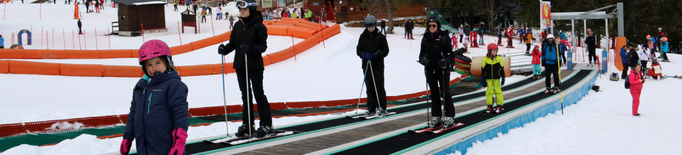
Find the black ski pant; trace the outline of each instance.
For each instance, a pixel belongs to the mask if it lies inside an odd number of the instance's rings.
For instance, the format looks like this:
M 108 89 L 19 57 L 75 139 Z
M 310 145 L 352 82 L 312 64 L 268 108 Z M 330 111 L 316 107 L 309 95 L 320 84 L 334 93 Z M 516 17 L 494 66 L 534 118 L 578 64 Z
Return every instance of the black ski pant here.
M 596 56 L 596 54 L 595 49 L 588 49 L 588 56 L 589 62 L 591 65 L 594 59 L 595 64 L 596 63 L 598 62 L 596 61 L 600 61 L 599 60 Z
M 531 47 L 531 45 L 532 44 L 528 43 L 526 44 L 527 48 L 526 52 L 527 50 L 526 54 L 527 52 L 528 54 Z
M 367 109 L 369 112 L 373 112 L 377 110 L 378 103 L 381 109 L 386 110 L 387 103 L 387 99 L 386 94 L 384 83 L 384 70 L 379 68 L 364 68 L 363 71 L 364 77 L 366 89 L 367 101 Z
M 432 112 L 431 115 L 435 117 L 441 117 L 443 116 L 442 112 L 441 105 L 444 105 L 445 117 L 455 117 L 455 108 L 452 101 L 452 95 L 450 94 L 449 87 L 450 71 L 446 68 L 444 69 L 439 67 L 435 68 L 425 67 L 425 74 L 429 88 L 431 92 L 430 97 L 432 101 L 431 108 Z M 443 97 L 444 102 L 441 102 L 441 97 Z M 438 89 L 440 85 L 440 90 Z
M 461 34 L 459 35 L 460 39 L 459 37 L 459 43 L 462 43 L 463 35 Z
M 622 63 L 622 68 L 623 68 L 621 76 L 621 79 L 626 79 L 628 77 L 627 74 L 629 70 L 628 69 L 629 66 L 628 63 Z
M 567 60 L 565 54 L 565 53 L 560 53 L 561 63 L 564 64 L 565 64 Z
M 560 88 L 560 83 L 559 76 L 558 72 L 559 72 L 558 64 L 546 64 L 545 67 L 545 84 L 547 89 L 551 88 L 551 79 L 553 74 L 554 83 L 554 87 Z
M 253 126 L 254 122 L 254 116 L 253 99 L 255 98 L 257 105 L 260 122 L 259 124 L 262 126 L 272 126 L 272 122 L 270 106 L 266 96 L 265 95 L 263 89 L 263 75 L 264 69 L 248 69 L 248 75 L 249 79 L 247 84 L 246 76 L 246 69 L 236 69 L 237 78 L 238 78 L 239 87 L 241 91 L 243 106 L 242 115 L 242 120 L 245 125 L 250 121 Z M 248 92 L 247 91 L 247 85 L 251 85 Z M 251 111 L 247 111 L 247 106 L 248 108 Z M 247 99 L 247 92 L 249 99 Z M 248 104 L 247 101 L 251 101 Z
M 643 72 L 645 76 L 647 72 L 647 66 L 646 68 L 648 61 L 646 60 L 640 60 L 641 64 L 641 68 L 642 74 Z
M 667 53 L 665 52 L 661 52 L 661 56 L 663 59 L 664 60 L 668 60 Z

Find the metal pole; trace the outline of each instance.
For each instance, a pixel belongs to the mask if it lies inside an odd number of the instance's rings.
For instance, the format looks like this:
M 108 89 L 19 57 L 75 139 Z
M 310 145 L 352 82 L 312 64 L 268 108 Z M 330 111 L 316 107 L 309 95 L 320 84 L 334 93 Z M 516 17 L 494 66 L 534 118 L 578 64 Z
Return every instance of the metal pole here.
M 52 43 L 53 47 L 53 50 L 55 48 L 54 45 L 55 40 L 54 42 L 54 35 L 55 37 L 54 32 L 54 27 L 53 27 L 52 31 L 53 37 L 52 35 L 53 45 Z
M 66 43 L 65 42 L 65 31 L 63 27 L 63 49 L 65 50 Z
M 213 22 L 213 18 L 211 16 L 211 20 L 212 26 L 211 24 L 213 36 L 215 36 L 215 34 Z
M 95 35 L 95 38 L 96 42 L 95 47 L 96 45 L 96 50 L 98 50 L 98 45 L 97 32 L 96 27 L 95 29 L 95 33 L 94 31 Z
M 75 37 L 74 30 L 72 30 L 72 49 L 75 50 Z
M 575 48 L 577 44 L 576 40 L 575 25 L 575 20 L 572 19 L 571 21 L 572 33 L 571 32 L 572 36 L 572 39 L 571 39 L 573 43 L 573 47 Z M 573 50 L 572 54 L 575 54 L 576 53 L 574 49 L 571 50 Z M 567 64 L 571 66 L 572 66 L 572 62 L 571 64 Z M 574 55 L 573 57 L 575 57 Z
M 143 23 L 142 25 L 141 23 L 141 31 L 143 39 L 143 44 L 145 42 L 144 35 Z
M 111 43 L 110 38 L 111 34 L 106 35 L 108 36 L 109 48 L 110 51 L 111 49 Z M 111 32 L 111 30 L 110 32 L 108 26 L 107 28 L 107 33 Z
M 181 36 L 181 28 L 179 20 L 178 23 L 178 31 L 180 44 L 182 45 Z
M 587 36 L 586 19 L 583 19 L 584 29 L 584 37 L 585 39 L 589 36 Z M 583 58 L 583 62 L 586 62 L 584 58 L 585 52 L 587 49 L 586 50 L 587 46 L 586 48 L 587 45 L 584 45 L 583 48 L 583 53 L 582 51 Z

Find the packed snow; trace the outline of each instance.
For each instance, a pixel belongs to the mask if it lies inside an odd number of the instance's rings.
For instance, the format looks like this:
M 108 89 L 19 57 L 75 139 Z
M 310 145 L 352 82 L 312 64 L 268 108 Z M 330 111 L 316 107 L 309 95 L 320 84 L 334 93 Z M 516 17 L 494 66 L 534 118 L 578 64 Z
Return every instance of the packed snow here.
M 616 82 L 609 81 L 607 76 L 597 79 L 597 85 L 601 86 L 602 92 L 591 92 L 577 104 L 565 109 L 565 115 L 551 114 L 521 128 L 511 130 L 508 134 L 488 141 L 476 143 L 469 150 L 469 154 L 668 154 L 682 151 L 675 146 L 676 140 L 682 137 L 673 130 L 679 127 L 674 119 L 681 115 L 674 112 L 674 104 L 665 101 L 675 93 L 673 85 L 680 85 L 679 79 L 651 80 L 644 86 L 640 108 L 641 117 L 630 116 L 631 99 L 628 91 L 622 88 L 622 81 Z M 133 87 L 139 78 L 84 77 L 0 74 L 0 99 L 3 106 L 0 110 L 0 124 L 121 114 L 128 113 Z M 315 101 L 357 98 L 360 91 L 362 76 L 361 61 L 355 53 L 358 37 L 363 32 L 363 28 L 348 28 L 342 26 L 341 33 L 288 60 L 267 66 L 264 75 L 265 92 L 270 102 Z M 389 96 L 413 93 L 425 90 L 423 67 L 417 63 L 420 41 L 424 28 L 415 28 L 415 40 L 403 40 L 403 30 L 396 26 L 395 33 L 387 36 L 391 51 L 385 61 L 386 92 Z M 0 26 L 0 33 L 5 39 L 5 46 L 9 47 L 11 33 L 23 29 L 42 27 L 71 30 L 76 29 L 76 22 L 73 18 L 73 5 L 55 4 L 22 4 L 16 0 L 3 8 L 3 23 L 13 23 Z M 74 139 L 66 140 L 56 145 L 44 147 L 21 145 L 8 150 L 2 154 L 98 154 L 118 152 L 122 138 L 98 139 L 92 135 L 82 135 Z M 188 86 L 190 108 L 223 105 L 221 75 L 181 77 Z M 218 64 L 222 59 L 216 52 L 217 44 L 173 57 L 177 65 Z M 176 22 L 180 20 L 179 12 L 174 12 L 171 4 L 165 8 L 168 32 L 145 34 L 145 40 L 160 39 L 172 46 L 181 45 Z M 82 21 L 85 29 L 107 29 L 116 18 L 116 9 L 108 7 L 100 13 L 84 13 Z M 85 64 L 124 65 L 134 66 L 138 64 L 135 58 L 89 60 L 85 59 L 39 60 L 25 60 L 30 61 Z M 208 126 L 190 127 L 188 141 L 226 134 L 225 123 L 215 123 Z M 225 74 L 227 105 L 241 104 L 235 74 Z M 143 42 L 141 37 L 125 37 L 111 36 L 111 49 L 137 49 Z M 340 116 L 331 114 L 317 116 L 276 118 L 272 121 L 276 127 L 295 123 Z M 183 44 L 213 36 L 210 22 L 201 25 L 201 34 L 186 33 L 181 34 Z M 276 52 L 292 45 L 291 37 L 269 36 L 268 52 Z M 682 70 L 674 67 L 676 60 L 682 60 L 679 55 L 669 54 L 672 63 L 662 63 L 664 75 L 682 75 Z M 229 31 L 229 20 L 213 21 L 216 35 Z M 524 52 L 526 47 L 515 40 L 516 49 L 501 48 L 500 54 L 510 54 Z M 485 47 L 469 49 L 468 56 L 481 56 L 486 53 Z M 59 46 L 75 40 L 67 38 L 60 40 L 57 36 L 55 49 L 81 47 Z M 53 125 L 55 129 L 80 128 L 79 124 L 60 124 Z M 23 46 L 28 49 L 46 49 L 34 38 L 34 45 Z M 507 79 L 508 84 L 527 77 L 515 75 Z M 240 123 L 228 123 L 230 132 L 235 132 Z M 486 43 L 496 42 L 497 37 L 486 36 Z M 231 54 L 224 58 L 230 63 L 235 55 Z M 453 72 L 452 80 L 460 75 Z M 37 12 L 42 6 L 42 16 Z M 95 49 L 88 43 L 87 49 Z M 294 38 L 295 43 L 303 40 Z

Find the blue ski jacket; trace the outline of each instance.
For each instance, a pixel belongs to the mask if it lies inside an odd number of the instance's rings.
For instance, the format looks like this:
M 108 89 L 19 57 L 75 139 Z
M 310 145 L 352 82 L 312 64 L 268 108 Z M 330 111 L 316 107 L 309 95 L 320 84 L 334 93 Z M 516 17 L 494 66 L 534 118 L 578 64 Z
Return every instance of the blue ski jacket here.
M 621 60 L 622 63 L 624 64 L 628 63 L 627 59 L 627 55 L 628 51 L 625 49 L 621 48 L 620 54 Z
M 667 53 L 668 51 L 668 47 L 669 43 L 667 41 L 665 42 L 660 42 L 662 43 L 661 46 L 661 50 L 663 53 Z
M 558 52 L 557 54 L 558 47 L 554 41 L 550 42 L 546 40 L 545 40 L 542 45 L 542 56 L 541 58 L 543 63 L 546 64 L 550 65 L 557 64 L 558 62 Z
M 142 77 L 135 86 L 133 92 L 133 97 L 123 138 L 131 140 L 136 139 L 137 152 L 141 155 L 152 154 L 169 154 L 173 143 L 172 131 L 177 128 L 181 128 L 187 132 L 189 124 L 188 115 L 188 104 L 187 100 L 188 88 L 180 79 L 180 77 L 176 72 L 164 73 L 157 72 L 151 79 L 146 75 Z

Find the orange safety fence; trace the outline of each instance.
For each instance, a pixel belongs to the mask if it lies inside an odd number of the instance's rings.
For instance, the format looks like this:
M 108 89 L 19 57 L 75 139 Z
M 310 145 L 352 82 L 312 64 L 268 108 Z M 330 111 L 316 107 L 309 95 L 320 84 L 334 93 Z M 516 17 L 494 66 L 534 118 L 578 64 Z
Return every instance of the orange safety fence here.
M 0 59 L 81 59 L 114 58 L 136 58 L 138 49 L 91 50 L 61 50 L 39 49 L 0 49 Z M 192 48 L 178 48 L 170 47 L 175 50 L 172 54 L 180 54 L 189 52 L 229 40 L 229 38 L 231 31 L 219 35 L 196 41 L 189 43 L 192 44 Z M 297 23 L 301 23 L 316 24 L 308 21 L 288 21 L 281 21 L 281 23 L 276 23 L 280 21 L 268 21 L 268 23 L 293 26 Z M 270 35 L 290 36 L 286 34 L 286 30 L 281 30 L 285 33 L 274 31 L 277 33 L 271 33 L 268 31 L 269 36 Z M 184 45 L 177 45 L 180 46 L 187 46 L 186 44 Z
M 292 25 L 296 24 L 301 23 L 301 21 L 285 20 L 279 20 L 281 21 L 277 21 L 273 24 L 292 24 Z
M 289 34 L 287 32 L 287 28 L 291 26 L 283 25 L 266 25 L 266 26 L 268 30 L 268 34 L 274 35 L 285 36 L 289 36 Z
M 0 124 L 0 138 L 17 135 L 32 133 L 44 133 L 74 130 L 73 128 L 67 128 L 63 129 L 57 127 L 60 125 L 54 125 L 57 123 L 66 123 L 73 124 L 80 123 L 83 125 L 79 128 L 97 128 L 123 124 L 127 123 L 128 115 L 126 114 L 121 114 L 119 115 L 113 115 L 75 118 L 52 120 L 30 122 L 18 123 Z M 271 110 L 297 109 L 308 108 L 333 107 L 354 105 L 358 104 L 358 99 L 343 99 L 339 100 L 319 101 L 276 102 L 278 103 L 270 103 Z M 225 107 L 228 114 L 241 113 L 242 109 L 242 105 L 229 105 L 227 106 L 218 106 L 191 108 L 189 110 L 189 117 L 199 117 L 220 115 L 225 114 Z M 411 99 L 427 95 L 426 94 L 426 90 L 414 93 L 394 96 L 387 96 L 387 101 L 397 101 Z M 449 82 L 451 85 L 460 81 L 469 75 L 463 75 Z M 366 103 L 367 99 L 362 97 L 360 103 Z M 311 114 L 302 114 L 293 116 L 307 116 Z M 349 110 L 332 111 L 331 113 L 341 112 Z M 257 103 L 253 106 L 256 107 L 253 111 L 257 111 Z M 314 113 L 317 114 L 324 114 L 322 113 Z M 113 137 L 117 137 L 115 134 Z
M 275 21 L 271 20 L 264 20 L 263 23 L 265 25 L 269 25 L 273 23 L 275 23 Z
M 91 76 L 114 77 L 140 77 L 144 74 L 139 66 L 121 66 L 99 65 L 73 64 L 34 62 L 13 60 L 0 60 L 0 73 L 25 74 L 52 75 L 75 76 Z M 291 31 L 295 36 L 300 32 L 299 36 L 310 35 L 307 39 L 281 51 L 263 56 L 264 65 L 268 65 L 282 61 L 290 58 L 317 45 L 321 39 L 323 33 L 313 33 L 315 34 L 305 33 L 314 30 L 302 28 L 292 28 Z M 191 76 L 219 74 L 222 73 L 222 69 L 221 64 L 207 64 L 209 65 L 178 66 L 178 71 L 181 76 Z M 36 57 L 48 55 L 48 57 L 74 57 L 74 55 L 89 55 L 93 58 L 97 53 L 84 53 L 83 51 L 71 50 L 52 50 L 47 53 L 37 53 L 36 50 L 31 52 L 23 53 L 22 54 Z M 172 52 L 201 48 L 220 43 L 219 40 L 211 40 L 203 39 L 200 44 L 195 42 L 188 44 L 171 47 Z M 103 58 L 112 58 L 118 56 L 132 56 L 137 57 L 137 50 L 103 50 L 98 54 Z M 326 39 L 327 38 L 340 33 L 340 28 L 337 24 L 323 31 Z M 232 63 L 226 63 L 225 73 L 235 73 L 232 67 Z M 280 30 L 286 33 L 288 29 L 274 29 Z M 229 33 L 218 36 L 224 38 Z M 13 52 L 19 50 L 7 50 Z M 293 50 L 295 46 L 296 51 Z

